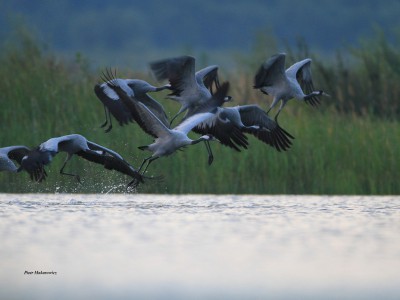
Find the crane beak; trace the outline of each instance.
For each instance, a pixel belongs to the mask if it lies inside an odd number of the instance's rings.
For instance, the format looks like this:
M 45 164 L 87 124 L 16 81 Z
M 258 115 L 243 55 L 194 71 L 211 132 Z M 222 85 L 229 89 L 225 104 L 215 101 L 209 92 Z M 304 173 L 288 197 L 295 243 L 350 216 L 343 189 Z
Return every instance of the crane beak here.
M 229 102 L 233 101 L 233 98 L 231 96 L 227 96 L 224 98 L 224 102 Z
M 331 97 L 331 95 L 324 92 L 322 92 L 322 95 L 327 97 Z

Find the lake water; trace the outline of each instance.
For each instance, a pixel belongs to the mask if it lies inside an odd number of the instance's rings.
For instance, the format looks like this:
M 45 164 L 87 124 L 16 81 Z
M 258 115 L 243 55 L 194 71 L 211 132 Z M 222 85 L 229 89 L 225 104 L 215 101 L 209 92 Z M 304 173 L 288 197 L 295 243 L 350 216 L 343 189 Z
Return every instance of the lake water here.
M 98 195 L 64 194 L 0 194 L 0 299 L 7 299 L 400 299 L 400 197 L 327 196 L 183 195 L 102 194 Z M 28 274 L 35 271 L 44 272 L 56 272 L 56 274 Z

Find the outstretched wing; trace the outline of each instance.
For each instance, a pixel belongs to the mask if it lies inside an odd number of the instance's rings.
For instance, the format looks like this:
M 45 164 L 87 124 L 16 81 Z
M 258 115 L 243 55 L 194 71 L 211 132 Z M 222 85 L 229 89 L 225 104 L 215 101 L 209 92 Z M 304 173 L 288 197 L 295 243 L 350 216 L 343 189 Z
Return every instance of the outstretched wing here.
M 218 66 L 216 65 L 212 65 L 204 68 L 196 72 L 195 75 L 196 80 L 199 85 L 203 85 L 212 93 L 210 94 L 214 94 L 214 89 L 217 90 L 221 87 L 220 86 L 218 75 Z
M 21 165 L 18 171 L 24 170 L 29 173 L 31 180 L 38 182 L 44 181 L 47 175 L 44 167 L 50 163 L 54 153 L 47 151 L 42 151 L 38 148 L 30 151 L 26 153 L 21 159 L 20 163 Z M 18 153 L 17 156 L 21 156 Z
M 305 94 L 309 94 L 314 91 L 315 91 L 312 79 L 311 70 L 311 65 L 312 59 L 308 58 L 294 64 L 286 70 L 286 74 L 294 78 L 299 82 L 300 86 Z M 314 106 L 316 106 L 321 103 L 317 96 L 309 97 L 306 102 Z
M 128 95 L 125 92 L 118 84 L 114 84 L 112 81 L 108 82 L 109 87 L 113 89 L 120 97 L 121 101 L 127 106 L 130 112 L 136 121 L 143 130 L 144 131 L 155 138 L 163 136 L 169 134 L 170 130 L 167 125 L 162 122 L 147 106 Z
M 209 125 L 216 120 L 214 117 L 218 112 L 217 108 L 223 105 L 226 96 L 229 89 L 229 82 L 224 82 L 221 86 L 211 98 L 207 102 L 188 112 L 188 117 L 184 118 L 183 121 L 174 129 L 180 130 L 186 133 L 186 134 L 194 128 L 197 128 L 199 124 L 203 124 L 203 128 L 207 124 Z
M 0 171 L 4 171 L 17 172 L 18 169 L 16 165 L 12 160 L 13 160 L 17 161 L 19 165 L 20 164 L 22 159 L 30 150 L 25 146 L 10 146 L 6 147 L 0 148 Z
M 150 67 L 153 73 L 158 81 L 169 80 L 171 87 L 172 92 L 169 96 L 179 96 L 185 91 L 190 91 L 196 89 L 195 68 L 195 58 L 188 56 L 181 56 L 179 57 L 171 58 L 155 61 L 150 63 Z
M 156 100 L 147 94 L 137 94 L 139 95 L 135 95 L 135 97 L 131 97 L 130 101 L 134 101 L 136 100 L 142 103 L 153 112 L 156 116 L 165 126 L 169 127 L 170 122 L 169 121 L 168 117 L 165 112 L 164 107 Z
M 100 152 L 92 150 L 87 150 L 83 151 L 78 151 L 76 154 L 85 159 L 92 162 L 103 165 L 106 169 L 110 170 L 114 170 L 131 177 L 140 182 L 144 182 L 142 175 L 136 170 L 126 161 L 122 158 L 120 158 Z
M 9 158 L 18 162 L 18 164 L 21 164 L 22 158 L 28 154 L 31 150 L 28 147 L 24 146 L 11 146 L 6 148 L 8 148 L 8 156 Z
M 294 139 L 295 138 L 286 131 L 277 123 L 268 116 L 266 112 L 257 105 L 246 105 L 238 107 L 242 122 L 246 126 L 258 126 L 260 129 L 248 129 L 244 128 L 243 131 L 252 134 L 260 140 L 269 145 L 273 147 L 279 151 L 286 150 L 290 147 L 292 143 L 290 139 Z
M 272 86 L 277 84 L 284 79 L 285 73 L 285 68 L 284 70 L 285 63 L 285 59 L 286 55 L 282 53 L 274 55 L 261 65 L 255 76 L 254 81 L 254 89 L 261 89 L 264 87 Z M 261 90 L 265 93 L 267 92 Z
M 184 119 L 183 123 L 192 118 L 197 118 L 194 128 L 193 126 L 193 131 L 202 135 L 209 134 L 213 135 L 217 139 L 224 145 L 232 148 L 240 152 L 240 147 L 247 148 L 248 145 L 246 136 L 241 131 L 228 117 L 222 108 L 219 108 L 224 104 L 229 88 L 229 82 L 224 82 L 217 90 L 210 100 L 198 107 L 188 113 L 191 117 Z M 210 116 L 206 117 L 202 121 L 198 117 L 203 114 L 206 113 Z
M 98 98 L 114 117 L 118 121 L 121 126 L 129 123 L 130 122 L 134 122 L 134 120 L 126 106 L 123 103 L 118 96 L 105 82 L 101 84 L 96 84 L 94 88 L 95 93 Z
M 123 157 L 118 153 L 112 150 L 101 145 L 95 143 L 91 141 L 87 141 L 87 144 L 90 150 L 100 151 L 104 153 L 107 153 L 113 156 L 118 159 L 123 160 Z
M 239 147 L 242 147 L 246 149 L 248 145 L 247 138 L 243 133 L 228 117 L 223 111 L 219 109 L 217 113 L 212 116 L 196 126 L 193 130 L 195 132 L 203 135 L 206 134 L 210 134 L 220 141 L 220 143 L 233 149 L 240 152 L 241 151 Z

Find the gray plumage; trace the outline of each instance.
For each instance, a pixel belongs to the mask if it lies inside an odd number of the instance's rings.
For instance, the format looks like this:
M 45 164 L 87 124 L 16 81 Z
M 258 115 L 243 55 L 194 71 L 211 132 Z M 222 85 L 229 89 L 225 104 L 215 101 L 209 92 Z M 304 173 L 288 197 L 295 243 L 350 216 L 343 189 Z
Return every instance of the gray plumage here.
M 248 144 L 246 136 L 242 133 L 241 126 L 245 126 L 241 122 L 239 116 L 229 110 L 222 107 L 223 104 L 231 100 L 225 96 L 228 93 L 229 83 L 225 81 L 216 92 L 215 95 L 201 105 L 189 111 L 186 115 L 183 120 L 185 120 L 197 114 L 205 112 L 213 112 L 212 116 L 199 124 L 192 130 L 195 132 L 203 135 L 206 134 L 210 134 L 220 141 L 220 143 L 237 151 L 240 151 L 240 147 L 247 149 Z
M 107 169 L 114 170 L 132 177 L 133 179 L 127 186 L 137 186 L 140 182 L 144 182 L 143 176 L 130 165 L 121 155 L 114 151 L 103 146 L 97 144 L 88 140 L 80 134 L 72 134 L 68 135 L 52 138 L 41 144 L 32 155 L 27 155 L 22 162 L 29 165 L 36 164 L 44 166 L 50 164 L 54 156 L 60 152 L 66 152 L 67 156 L 60 170 L 61 174 L 75 177 L 80 183 L 80 179 L 79 175 L 64 172 L 64 169 L 68 161 L 75 155 L 77 155 L 85 159 L 95 163 L 102 164 Z
M 141 170 L 147 162 L 147 164 L 142 173 L 145 173 L 151 162 L 161 157 L 170 155 L 180 148 L 190 145 L 196 144 L 202 141 L 206 142 L 213 139 L 208 135 L 204 135 L 195 140 L 190 139 L 187 135 L 193 128 L 202 122 L 213 116 L 215 112 L 205 110 L 197 113 L 187 118 L 174 128 L 172 130 L 169 125 L 161 120 L 148 108 L 144 104 L 129 97 L 117 83 L 110 82 L 109 86 L 114 89 L 126 106 L 130 108 L 132 115 L 134 115 L 137 122 L 145 132 L 155 138 L 154 143 L 146 146 L 138 147 L 142 150 L 147 150 L 153 153 L 151 156 L 144 159 L 139 170 Z M 225 98 L 228 84 L 221 86 L 221 90 L 226 92 L 217 92 L 214 97 Z
M 37 182 L 44 180 L 47 175 L 43 167 L 36 165 L 26 165 L 24 169 L 23 162 L 27 155 L 33 155 L 34 151 L 25 146 L 18 145 L 16 146 L 12 146 L 0 148 L 0 171 L 19 172 L 23 169 L 29 173 L 31 179 Z M 18 163 L 19 166 L 15 165 L 14 161 Z
M 211 134 L 223 144 L 240 152 L 240 147 L 247 149 L 248 144 L 247 139 L 244 133 L 248 133 L 253 135 L 263 142 L 269 145 L 279 151 L 288 149 L 292 144 L 290 140 L 294 138 L 289 133 L 279 126 L 279 124 L 270 118 L 265 111 L 261 109 L 258 105 L 242 105 L 244 106 L 227 107 L 217 106 L 214 116 L 201 123 L 192 130 L 200 134 Z
M 180 56 L 177 57 L 160 60 L 150 63 L 150 68 L 158 81 L 169 80 L 171 92 L 167 97 L 180 103 L 181 107 L 176 115 L 171 120 L 171 124 L 177 116 L 186 111 L 192 116 L 191 111 L 207 102 L 212 97 L 213 91 L 213 87 L 219 89 L 218 66 L 216 65 L 209 66 L 196 72 L 195 69 L 195 58 L 190 56 Z
M 144 160 L 139 170 L 143 167 L 144 164 L 147 160 L 148 162 L 143 172 L 144 174 L 151 162 L 161 157 L 170 155 L 180 148 L 190 145 L 196 144 L 202 141 L 206 141 L 211 140 L 211 137 L 207 135 L 202 136 L 195 140 L 190 139 L 187 135 L 195 126 L 206 119 L 211 117 L 212 113 L 207 113 L 197 114 L 187 119 L 171 130 L 161 122 L 146 106 L 139 102 L 137 105 L 137 109 L 141 116 L 141 118 L 145 128 L 144 130 L 152 135 L 156 136 L 156 138 L 152 144 L 138 148 L 142 150 L 147 150 L 153 153 L 152 155 Z
M 106 119 L 105 123 L 100 126 L 104 127 L 108 126 L 105 131 L 108 132 L 112 129 L 112 124 L 110 114 L 114 116 L 121 126 L 135 121 L 129 110 L 122 102 L 117 94 L 106 84 L 111 80 L 118 82 L 119 86 L 129 95 L 133 97 L 138 101 L 143 103 L 155 113 L 164 112 L 163 108 L 161 104 L 147 94 L 151 92 L 157 92 L 171 87 L 168 84 L 160 87 L 156 87 L 143 80 L 137 79 L 128 79 L 116 78 L 116 74 L 108 70 L 103 75 L 103 80 L 106 81 L 95 85 L 94 90 L 95 94 L 104 105 Z M 168 118 L 165 114 L 163 115 L 159 114 L 160 118 Z
M 240 117 L 241 123 L 245 126 L 240 126 L 243 132 L 249 133 L 253 135 L 258 139 L 279 151 L 285 151 L 290 148 L 292 143 L 290 139 L 294 139 L 294 137 L 281 127 L 278 123 L 271 119 L 268 115 L 262 108 L 257 105 L 245 105 L 241 106 L 237 106 L 226 109 L 231 109 L 235 111 Z
M 274 55 L 260 66 L 254 80 L 254 88 L 259 89 L 264 93 L 273 97 L 273 100 L 267 113 L 281 100 L 281 104 L 275 118 L 277 120 L 280 112 L 289 100 L 293 98 L 307 102 L 313 106 L 317 106 L 320 102 L 317 96 L 330 96 L 321 90 L 315 90 L 314 87 L 311 74 L 311 59 L 309 58 L 305 59 L 294 64 L 285 71 L 285 60 L 286 54 L 283 53 Z

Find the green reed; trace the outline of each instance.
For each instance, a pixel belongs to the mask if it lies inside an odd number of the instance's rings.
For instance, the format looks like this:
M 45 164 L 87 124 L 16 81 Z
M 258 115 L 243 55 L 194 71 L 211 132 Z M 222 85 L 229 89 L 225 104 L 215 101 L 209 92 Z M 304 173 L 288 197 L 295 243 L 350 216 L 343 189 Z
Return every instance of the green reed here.
M 400 168 L 400 149 L 398 139 L 400 132 L 399 122 L 367 112 L 362 112 L 346 107 L 346 113 L 336 105 L 336 96 L 324 99 L 320 109 L 292 100 L 280 115 L 281 125 L 295 137 L 292 148 L 285 152 L 278 152 L 249 135 L 249 148 L 239 153 L 221 145 L 217 142 L 212 143 L 215 160 L 210 167 L 207 163 L 207 153 L 203 144 L 197 144 L 166 158 L 161 158 L 152 164 L 147 175 L 152 176 L 164 175 L 163 181 L 149 180 L 138 188 L 138 192 L 153 193 L 218 193 L 241 194 L 245 193 L 270 194 L 399 194 L 400 190 L 397 180 Z M 78 132 L 91 140 L 117 151 L 136 167 L 151 153 L 141 151 L 136 147 L 151 143 L 153 139 L 143 133 L 136 123 L 121 127 L 113 119 L 113 130 L 109 133 L 98 127 L 104 120 L 103 106 L 93 92 L 94 85 L 99 79 L 102 70 L 90 71 L 81 56 L 74 61 L 66 61 L 52 54 L 45 53 L 28 34 L 22 40 L 22 46 L 12 45 L 4 50 L 0 60 L 1 117 L 0 122 L 2 130 L 0 137 L 0 147 L 21 144 L 33 147 L 52 137 Z M 0 192 L 68 192 L 91 193 L 125 192 L 125 184 L 130 181 L 126 176 L 106 170 L 99 166 L 76 157 L 67 165 L 68 171 L 81 174 L 83 185 L 78 184 L 73 178 L 62 176 L 58 173 L 66 154 L 60 153 L 48 168 L 48 179 L 41 184 L 30 182 L 26 173 L 20 174 L 0 173 Z M 252 74 L 244 72 L 243 74 L 225 74 L 232 83 L 231 93 L 237 104 L 257 102 L 266 109 L 270 99 L 252 89 Z M 152 95 L 164 105 L 169 115 L 173 115 L 178 109 L 177 103 L 165 99 L 166 91 Z M 154 83 L 147 75 L 119 69 L 119 76 L 142 78 Z

